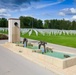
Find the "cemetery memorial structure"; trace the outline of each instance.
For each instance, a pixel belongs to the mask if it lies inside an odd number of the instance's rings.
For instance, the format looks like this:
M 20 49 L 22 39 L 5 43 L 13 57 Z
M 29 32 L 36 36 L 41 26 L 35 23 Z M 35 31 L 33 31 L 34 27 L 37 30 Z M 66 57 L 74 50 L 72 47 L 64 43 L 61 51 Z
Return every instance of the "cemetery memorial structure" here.
M 8 35 L 9 39 L 8 37 L 8 42 L 3 45 L 8 48 L 14 50 L 12 51 L 16 51 L 21 52 L 19 51 L 23 52 L 20 54 L 22 54 L 28 59 L 39 64 L 41 64 L 49 69 L 50 67 L 51 69 L 51 65 L 53 65 L 61 69 L 63 69 L 76 65 L 76 56 L 74 54 L 63 52 L 58 51 L 54 50 L 54 47 L 53 49 L 49 46 L 47 46 L 47 43 L 43 41 L 39 40 L 41 41 L 36 44 L 32 43 L 29 42 L 29 39 L 25 38 L 22 40 L 22 42 L 20 42 L 21 40 L 19 39 L 21 38 L 20 35 L 20 20 L 19 19 L 11 18 L 8 20 L 9 25 L 8 26 L 8 31 L 9 31 Z

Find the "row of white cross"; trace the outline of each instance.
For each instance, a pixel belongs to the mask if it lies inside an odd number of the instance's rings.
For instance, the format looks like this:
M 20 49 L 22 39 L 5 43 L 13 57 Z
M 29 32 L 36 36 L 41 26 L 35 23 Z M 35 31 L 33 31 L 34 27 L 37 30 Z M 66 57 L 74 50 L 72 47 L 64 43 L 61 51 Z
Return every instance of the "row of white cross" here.
M 47 35 L 45 34 L 52 35 L 50 34 L 58 35 L 56 34 L 61 35 L 61 34 L 66 35 L 76 35 L 76 30 L 64 30 L 52 29 L 36 29 L 26 28 L 22 28 L 20 29 L 22 34 L 26 34 L 28 31 L 29 37 L 31 35 L 33 31 L 35 32 L 38 37 L 38 33 L 41 33 L 43 35 Z M 0 28 L 0 31 L 7 31 L 9 29 L 7 28 Z

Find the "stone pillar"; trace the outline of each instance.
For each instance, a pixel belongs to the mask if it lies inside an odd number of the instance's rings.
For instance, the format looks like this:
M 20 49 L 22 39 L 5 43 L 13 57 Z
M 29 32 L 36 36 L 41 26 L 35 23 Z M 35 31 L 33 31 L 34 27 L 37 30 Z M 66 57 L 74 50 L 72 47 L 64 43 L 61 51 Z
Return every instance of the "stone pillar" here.
M 11 18 L 9 19 L 8 20 L 8 34 L 9 40 L 7 41 L 12 43 L 15 42 L 20 42 L 20 20 L 15 18 Z

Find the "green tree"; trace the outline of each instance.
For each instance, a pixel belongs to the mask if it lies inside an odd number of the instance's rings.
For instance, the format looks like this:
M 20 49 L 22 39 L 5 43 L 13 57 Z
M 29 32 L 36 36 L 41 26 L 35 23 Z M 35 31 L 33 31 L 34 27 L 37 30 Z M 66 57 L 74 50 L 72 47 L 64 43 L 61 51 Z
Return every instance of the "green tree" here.
M 37 28 L 43 28 L 43 24 L 42 20 L 38 19 L 40 20 L 37 20 Z
M 74 30 L 76 30 L 76 22 L 74 21 L 72 21 L 72 26 L 70 27 Z
M 25 17 L 26 16 L 20 16 L 20 18 L 19 18 L 21 22 L 20 21 L 21 25 L 21 28 L 43 28 L 43 25 L 42 20 L 38 20 L 35 18 L 29 16 Z
M 0 27 L 7 27 L 8 26 L 8 22 L 7 19 L 3 18 L 0 18 Z
M 50 25 L 49 20 L 45 20 L 44 23 L 44 28 L 48 29 L 49 27 L 49 23 Z

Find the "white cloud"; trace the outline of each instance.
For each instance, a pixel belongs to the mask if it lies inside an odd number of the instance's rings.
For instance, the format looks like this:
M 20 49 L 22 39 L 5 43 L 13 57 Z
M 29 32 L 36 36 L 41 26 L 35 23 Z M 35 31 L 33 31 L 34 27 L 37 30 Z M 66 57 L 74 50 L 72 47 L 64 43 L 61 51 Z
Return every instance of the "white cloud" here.
M 29 8 L 24 9 L 26 8 L 21 8 L 20 11 L 26 11 L 31 9 L 31 7 L 27 7 Z
M 63 18 L 66 20 L 71 20 L 68 18 Z
M 59 0 L 58 2 L 46 4 L 42 5 L 44 4 L 36 6 L 36 8 L 42 8 L 54 5 L 62 3 L 62 2 L 66 0 Z
M 70 18 L 64 18 L 65 20 L 76 21 L 76 15 L 75 15 Z
M 31 2 L 38 2 L 40 0 L 0 0 L 0 8 L 4 8 L 14 10 L 20 10 L 20 8 L 25 8 L 25 9 L 31 5 Z
M 31 5 L 29 7 L 25 8 L 20 8 L 20 11 L 26 11 L 32 9 L 38 9 L 43 8 L 54 5 L 61 3 L 66 0 L 59 0 L 56 2 L 52 3 L 48 2 L 50 3 L 41 4 L 40 2 L 34 3 L 35 2 L 31 2 Z
M 72 8 L 70 8 L 71 13 L 75 13 L 76 15 L 76 9 Z
M 10 17 L 12 15 L 8 14 L 0 14 L 1 19 L 2 18 L 6 17 Z
M 76 22 L 76 15 L 74 15 L 71 19 L 71 20 L 75 20 Z
M 33 14 L 28 14 L 23 16 L 27 17 L 28 16 L 36 18 L 35 17 Z
M 8 10 L 3 8 L 3 10 L 1 7 L 0 12 L 0 18 L 5 17 L 10 17 L 11 15 L 7 13 L 8 11 Z
M 76 9 L 74 8 L 64 8 L 66 9 L 62 9 L 59 13 L 60 16 L 71 15 L 76 15 Z
M 4 13 L 8 10 L 5 9 L 2 9 L 1 7 L 0 12 L 0 13 Z
M 60 17 L 61 16 L 65 16 L 65 13 L 63 12 L 59 12 Z

